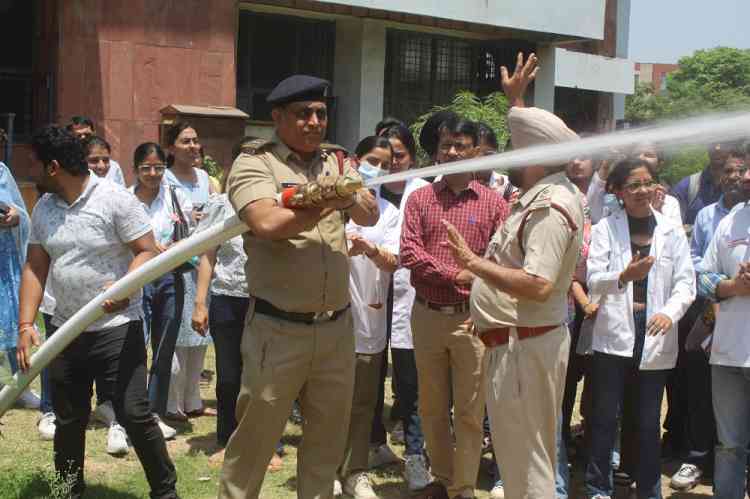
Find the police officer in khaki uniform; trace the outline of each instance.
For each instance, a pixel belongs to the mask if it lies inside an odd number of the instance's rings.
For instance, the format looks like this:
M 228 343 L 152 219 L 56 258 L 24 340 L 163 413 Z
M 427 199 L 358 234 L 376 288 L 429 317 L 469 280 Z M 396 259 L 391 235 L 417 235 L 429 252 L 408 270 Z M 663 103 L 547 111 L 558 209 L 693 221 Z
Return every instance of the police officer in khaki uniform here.
M 582 194 L 567 178 L 563 167 L 534 166 L 511 172 L 511 182 L 522 189 L 523 193 L 502 228 L 495 234 L 483 259 L 472 253 L 457 231 L 449 226 L 449 242 L 458 264 L 476 275 L 470 298 L 472 329 L 487 346 L 486 399 L 493 440 L 503 444 L 496 447 L 498 464 L 503 473 L 506 497 L 544 499 L 555 497 L 556 429 L 560 415 L 570 342 L 566 323 L 568 312 L 568 293 L 582 244 L 583 211 Z M 578 139 L 559 118 L 541 109 L 513 107 L 508 115 L 513 148 Z
M 343 458 L 352 399 L 355 361 L 353 328 L 349 307 L 349 267 L 345 229 L 345 213 L 359 225 L 372 226 L 378 221 L 378 206 L 365 188 L 343 199 L 337 198 L 312 207 L 289 209 L 279 201 L 281 191 L 298 185 L 357 175 L 336 148 L 321 146 L 327 123 L 326 95 L 328 81 L 297 74 L 279 83 L 269 96 L 276 133 L 269 142 L 255 144 L 254 154 L 242 153 L 233 164 L 227 183 L 228 196 L 239 216 L 251 228 L 243 237 L 248 260 L 246 270 L 251 298 L 242 344 L 243 374 L 237 409 L 238 426 L 227 445 L 219 492 L 220 499 L 258 498 L 268 463 L 281 436 L 295 399 L 299 398 L 304 418 L 303 439 L 298 456 L 297 490 L 299 498 L 332 498 L 336 471 Z

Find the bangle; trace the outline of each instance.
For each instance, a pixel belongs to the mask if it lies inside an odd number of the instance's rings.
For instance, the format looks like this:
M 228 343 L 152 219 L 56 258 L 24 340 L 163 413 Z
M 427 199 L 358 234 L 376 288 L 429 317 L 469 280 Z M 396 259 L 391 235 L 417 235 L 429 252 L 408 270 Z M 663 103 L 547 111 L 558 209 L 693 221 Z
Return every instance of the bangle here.
M 348 210 L 354 206 L 357 202 L 358 198 L 358 193 L 355 192 L 352 196 L 352 200 L 351 204 L 343 208 L 344 211 Z
M 19 322 L 18 327 L 20 331 L 24 326 L 28 327 L 32 327 L 34 326 L 34 322 Z
M 380 254 L 380 250 L 378 246 L 376 244 L 375 248 L 375 252 L 372 254 L 365 253 L 366 256 L 371 259 L 376 257 Z

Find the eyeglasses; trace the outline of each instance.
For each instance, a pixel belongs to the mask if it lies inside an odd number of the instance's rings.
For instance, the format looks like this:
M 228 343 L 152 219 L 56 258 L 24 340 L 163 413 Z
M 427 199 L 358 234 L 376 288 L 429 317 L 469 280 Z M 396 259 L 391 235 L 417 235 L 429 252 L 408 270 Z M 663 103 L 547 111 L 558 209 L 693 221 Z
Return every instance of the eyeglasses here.
M 326 108 L 311 108 L 307 107 L 296 111 L 292 111 L 296 118 L 300 120 L 309 121 L 314 114 L 317 117 L 318 121 L 326 121 L 328 116 Z
M 738 167 L 726 168 L 722 174 L 727 177 L 732 177 L 736 175 L 742 177 L 750 170 L 750 166 L 740 166 Z
M 631 193 L 635 193 L 641 189 L 649 190 L 654 188 L 657 184 L 657 182 L 653 180 L 649 180 L 651 181 L 635 182 L 624 185 L 624 189 Z
M 138 166 L 138 171 L 141 173 L 148 173 L 152 171 L 160 174 L 165 172 L 166 165 L 162 164 L 152 165 L 144 164 Z
M 475 147 L 472 145 L 461 142 L 446 142 L 439 145 L 439 150 L 444 153 L 448 153 L 451 149 L 455 149 L 458 154 L 464 154 Z

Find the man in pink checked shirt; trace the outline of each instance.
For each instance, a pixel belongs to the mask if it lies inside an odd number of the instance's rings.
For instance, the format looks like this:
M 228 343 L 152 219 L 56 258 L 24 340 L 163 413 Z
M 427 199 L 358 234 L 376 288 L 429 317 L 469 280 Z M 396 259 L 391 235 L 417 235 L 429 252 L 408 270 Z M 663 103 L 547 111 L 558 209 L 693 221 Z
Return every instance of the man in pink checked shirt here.
M 419 409 L 426 445 L 429 450 L 433 474 L 436 480 L 425 492 L 424 497 L 473 498 L 480 457 L 483 434 L 484 396 L 482 363 L 484 355 L 484 344 L 468 329 L 470 288 L 475 275 L 457 267 L 449 247 L 445 245 L 447 235 L 444 220 L 454 225 L 477 255 L 483 255 L 493 235 L 508 215 L 509 207 L 501 195 L 475 181 L 472 173 L 448 175 L 435 183 L 418 189 L 409 197 L 405 209 L 400 251 L 401 264 L 411 270 L 411 280 L 416 292 L 412 323 L 420 400 Z M 439 127 L 437 163 L 446 163 L 469 158 L 477 155 L 478 137 L 477 124 L 453 117 Z M 455 447 L 450 436 L 450 405 L 452 399 Z

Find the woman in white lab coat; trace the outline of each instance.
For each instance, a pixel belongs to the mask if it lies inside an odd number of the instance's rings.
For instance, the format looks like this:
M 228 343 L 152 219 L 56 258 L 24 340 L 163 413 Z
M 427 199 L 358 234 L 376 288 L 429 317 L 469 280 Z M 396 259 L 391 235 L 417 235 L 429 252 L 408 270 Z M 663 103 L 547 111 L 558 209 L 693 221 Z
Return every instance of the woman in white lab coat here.
M 594 326 L 591 378 L 593 401 L 589 461 L 585 476 L 587 497 L 609 498 L 613 495 L 611 457 L 621 406 L 623 433 L 634 436 L 623 441 L 623 460 L 634 464 L 635 469 L 626 471 L 636 480 L 639 499 L 661 499 L 659 430 L 661 402 L 668 371 L 675 366 L 678 352 L 677 323 L 695 298 L 695 277 L 686 236 L 681 227 L 651 207 L 656 182 L 649 164 L 640 158 L 620 161 L 612 170 L 607 180 L 607 190 L 615 194 L 622 207 L 593 227 L 588 265 L 587 280 L 592 299 L 600 304 Z M 638 453 L 626 460 L 626 452 Z

